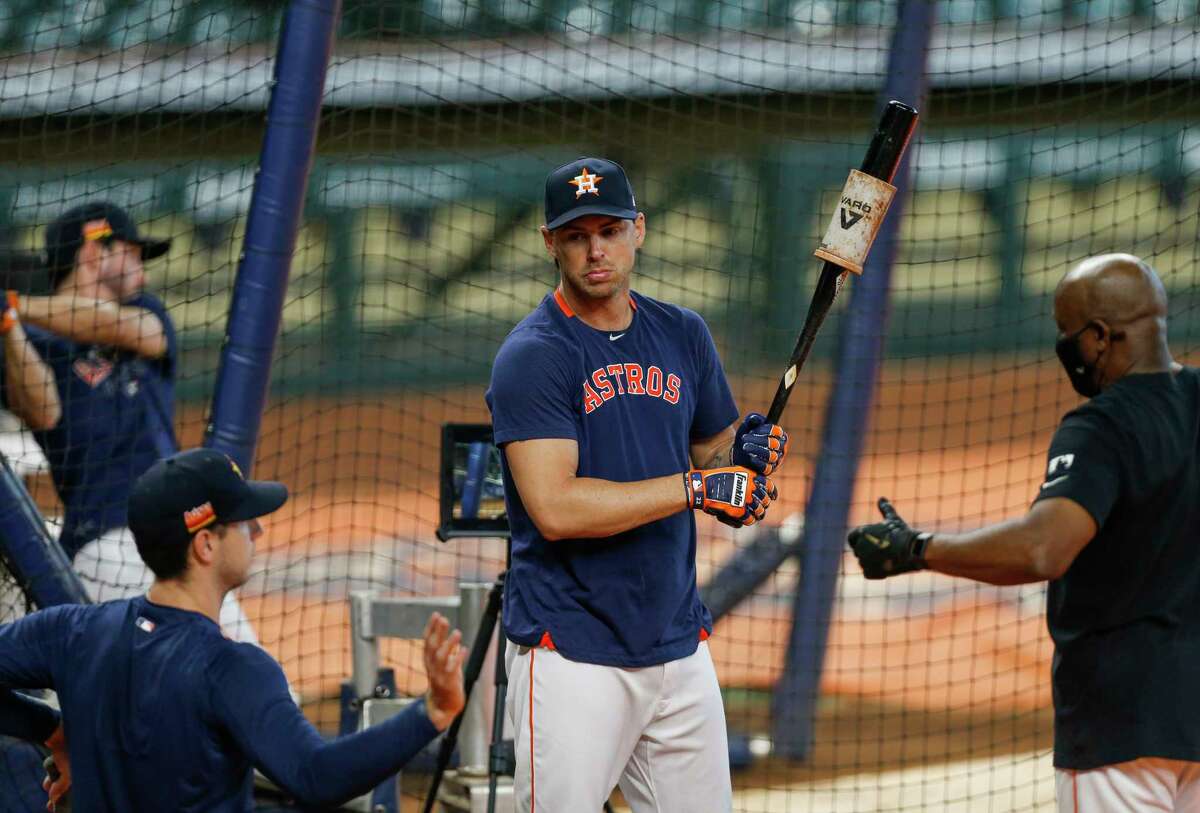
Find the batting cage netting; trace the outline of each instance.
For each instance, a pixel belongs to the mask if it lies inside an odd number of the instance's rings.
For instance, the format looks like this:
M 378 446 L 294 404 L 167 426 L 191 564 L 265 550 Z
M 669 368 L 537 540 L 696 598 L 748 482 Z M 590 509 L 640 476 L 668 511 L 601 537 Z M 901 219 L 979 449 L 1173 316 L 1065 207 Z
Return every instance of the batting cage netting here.
M 722 611 L 710 643 L 726 698 L 736 811 L 1053 811 L 1050 659 L 1043 584 L 998 588 L 928 573 L 868 583 L 844 545 L 846 528 L 876 518 L 875 499 L 886 495 L 915 529 L 960 531 L 1024 513 L 1039 489 L 1053 427 L 1078 402 L 1054 354 L 1053 288 L 1072 263 L 1099 252 L 1134 252 L 1157 268 L 1171 296 L 1171 346 L 1185 360 L 1200 337 L 1194 290 L 1200 182 L 1197 4 L 1192 0 L 954 0 L 942 3 L 805 0 L 344 0 L 252 474 L 287 483 L 293 497 L 267 524 L 251 579 L 237 594 L 254 637 L 281 662 L 310 719 L 331 734 L 343 724 L 342 684 L 352 676 L 350 592 L 420 597 L 455 596 L 459 581 L 491 581 L 505 563 L 503 539 L 436 539 L 442 424 L 489 422 L 483 391 L 500 341 L 557 283 L 540 231 L 546 172 L 583 154 L 612 158 L 627 168 L 648 228 L 633 289 L 699 311 L 712 330 L 741 412 L 766 410 L 800 328 L 820 267 L 811 254 L 831 218 L 848 170 L 860 164 L 886 86 L 908 88 L 922 116 L 890 215 L 865 276 L 849 278 L 781 419 L 793 441 L 765 526 L 735 531 L 698 514 L 698 583 Z M 146 289 L 161 299 L 177 333 L 174 428 L 181 448 L 203 443 L 249 210 L 285 5 L 265 0 L 92 0 L 86 3 L 11 1 L 1 9 L 0 240 L 14 258 L 43 252 L 46 225 L 74 205 L 104 199 L 126 209 L 143 234 L 172 240 L 165 257 L 145 262 Z M 54 529 L 63 513 L 36 438 L 13 417 L 0 445 Z M 379 645 L 402 695 L 424 691 L 417 642 L 390 638 Z M 31 298 L 51 292 L 51 279 L 38 264 L 13 262 L 8 286 Z M 111 358 L 103 347 L 64 374 L 106 388 Z M 405 774 L 402 810 L 416 810 L 428 780 L 417 768 Z M 933 22 L 928 37 L 897 38 L 897 19 Z M 0 573 L 0 617 L 26 603 Z M 848 318 L 870 284 L 880 295 Z

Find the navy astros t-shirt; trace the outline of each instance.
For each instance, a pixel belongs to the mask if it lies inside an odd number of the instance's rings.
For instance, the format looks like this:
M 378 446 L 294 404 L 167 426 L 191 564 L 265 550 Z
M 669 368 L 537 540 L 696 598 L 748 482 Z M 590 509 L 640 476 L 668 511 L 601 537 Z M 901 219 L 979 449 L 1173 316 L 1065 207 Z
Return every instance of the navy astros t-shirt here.
M 634 313 L 631 325 L 621 332 L 596 330 L 577 318 L 557 290 L 511 332 L 497 354 L 487 397 L 497 444 L 533 439 L 573 439 L 579 444 L 578 476 L 624 482 L 656 478 L 690 469 L 689 444 L 719 434 L 737 419 L 738 412 L 707 326 L 695 312 L 632 293 Z M 627 667 L 649 666 L 692 655 L 703 632 L 711 632 L 712 617 L 700 601 L 695 580 L 696 533 L 693 513 L 688 510 L 608 538 L 546 541 L 532 522 L 513 483 L 506 457 L 502 455 L 508 516 L 512 533 L 512 565 L 505 588 L 504 621 L 507 637 L 521 645 L 538 646 L 546 634 L 562 656 L 584 662 Z
M 175 367 L 177 354 L 175 329 L 163 303 L 155 296 L 145 293 L 123 304 L 144 309 L 160 318 L 167 340 L 167 352 L 161 359 L 147 359 L 129 351 L 76 342 L 32 325 L 23 325 L 29 340 L 54 373 L 63 410 L 57 427 L 33 433 L 48 461 L 55 486 L 64 507 L 64 526 L 59 540 L 69 557 L 106 530 L 125 526 L 129 492 L 134 481 L 157 460 L 174 453 L 177 449 L 173 432 Z M 0 383 L 4 375 L 4 365 L 0 365 Z
M 1128 375 L 1065 416 L 1051 441 L 1047 469 L 1037 500 L 1059 497 L 1074 501 L 1090 513 L 1100 529 L 1061 578 L 1049 583 L 1047 624 L 1055 646 L 1052 674 L 1055 714 L 1055 767 L 1084 770 L 1147 756 L 1200 762 L 1200 612 L 1200 422 L 1200 371 L 1186 367 L 1178 373 Z

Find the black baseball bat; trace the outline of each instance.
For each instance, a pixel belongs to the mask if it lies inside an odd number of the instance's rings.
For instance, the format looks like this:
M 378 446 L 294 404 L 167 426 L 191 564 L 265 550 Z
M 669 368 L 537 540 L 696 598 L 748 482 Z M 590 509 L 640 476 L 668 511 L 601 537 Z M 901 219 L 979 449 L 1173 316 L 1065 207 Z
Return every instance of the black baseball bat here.
M 842 286 L 847 269 L 826 259 L 824 264 L 801 331 L 767 415 L 767 422 L 777 423 L 781 417 L 797 377 L 811 351 L 816 335 Z M 886 105 L 860 168 L 860 172 L 887 182 L 891 181 L 918 120 L 918 113 L 915 108 L 893 99 Z

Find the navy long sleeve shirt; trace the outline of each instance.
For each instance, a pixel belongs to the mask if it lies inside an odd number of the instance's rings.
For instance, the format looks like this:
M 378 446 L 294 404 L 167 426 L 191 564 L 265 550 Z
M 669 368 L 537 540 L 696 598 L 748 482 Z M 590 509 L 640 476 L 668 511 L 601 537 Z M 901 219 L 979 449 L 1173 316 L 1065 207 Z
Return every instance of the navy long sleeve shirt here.
M 8 689 L 52 688 L 58 693 L 73 775 L 72 800 L 77 809 L 92 811 L 156 810 L 241 812 L 252 810 L 253 766 L 304 805 L 329 806 L 364 793 L 396 771 L 437 735 L 421 701 L 385 723 L 337 740 L 326 740 L 311 726 L 291 699 L 282 668 L 261 648 L 224 639 L 216 623 L 198 613 L 157 605 L 142 597 L 91 606 L 69 605 L 43 610 L 0 629 L 0 734 L 48 736 L 51 718 Z
M 42 743 L 50 737 L 60 721 L 60 716 L 53 707 L 36 699 L 5 688 L 0 688 L 0 733 L 9 736 L 35 743 Z

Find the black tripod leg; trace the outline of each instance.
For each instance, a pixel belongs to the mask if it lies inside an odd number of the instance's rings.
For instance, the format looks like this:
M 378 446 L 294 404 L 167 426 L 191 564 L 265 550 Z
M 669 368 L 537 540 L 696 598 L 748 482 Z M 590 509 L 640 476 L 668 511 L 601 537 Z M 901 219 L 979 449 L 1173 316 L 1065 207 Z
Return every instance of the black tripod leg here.
M 513 772 L 503 746 L 503 735 L 507 688 L 508 683 L 504 649 L 506 640 L 502 622 L 497 624 L 496 653 L 494 674 L 495 692 L 493 709 L 492 734 L 489 752 L 489 777 L 487 813 L 495 813 L 497 783 L 499 775 Z
M 503 590 L 503 573 L 489 591 L 485 609 L 471 647 L 467 663 L 464 669 L 464 690 L 468 701 L 481 672 L 490 642 L 497 626 Z M 465 706 L 446 731 L 440 746 L 430 789 L 423 808 L 423 813 L 431 813 L 436 802 L 437 793 L 457 743 L 458 732 L 465 712 Z

